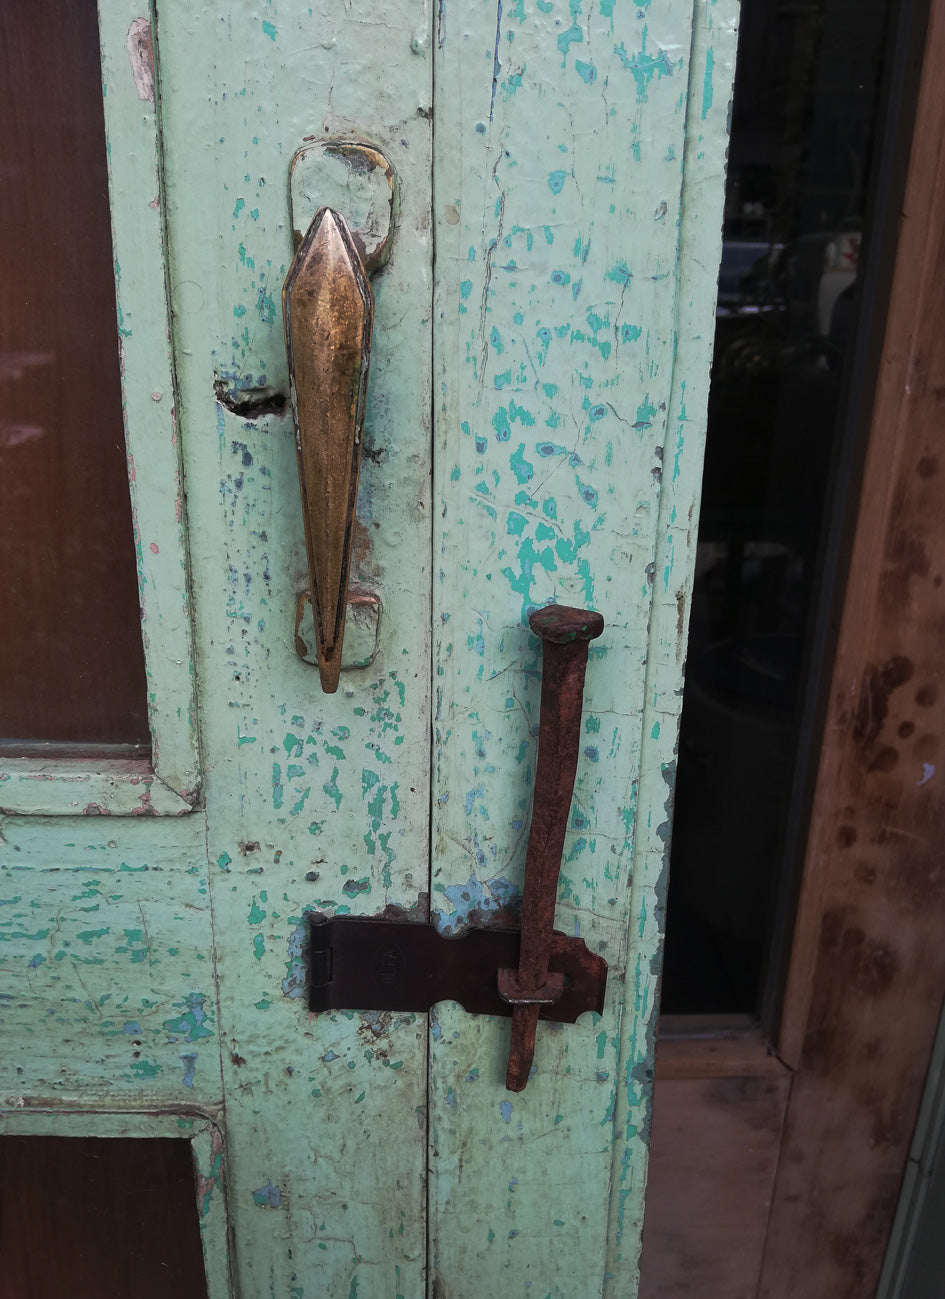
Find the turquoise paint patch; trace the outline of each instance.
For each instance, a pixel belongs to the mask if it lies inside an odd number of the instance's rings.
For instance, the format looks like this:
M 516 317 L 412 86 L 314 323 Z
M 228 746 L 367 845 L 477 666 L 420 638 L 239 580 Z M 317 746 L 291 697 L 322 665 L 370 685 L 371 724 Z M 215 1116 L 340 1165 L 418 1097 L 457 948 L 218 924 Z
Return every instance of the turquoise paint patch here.
M 510 458 L 510 466 L 519 484 L 523 484 L 529 481 L 534 475 L 534 468 L 531 462 L 524 457 L 524 444 L 522 443 Z
M 254 936 L 253 945 L 254 958 L 258 961 L 262 960 L 265 953 L 265 942 L 263 936 L 258 933 Z
M 554 194 L 559 194 L 562 190 L 567 176 L 567 172 L 559 169 L 551 172 L 548 176 L 547 181 L 549 187 Z
M 594 63 L 588 63 L 577 60 L 574 67 L 586 84 L 591 84 L 595 82 L 597 78 L 597 71 Z
M 507 531 L 510 535 L 519 536 L 523 534 L 526 524 L 526 518 L 516 511 L 510 511 L 507 517 Z
M 637 407 L 636 420 L 633 426 L 636 429 L 648 428 L 652 425 L 653 420 L 657 413 L 657 409 L 650 401 L 649 394 L 646 395 L 643 402 Z
M 311 786 L 308 785 L 290 809 L 290 815 L 295 816 L 301 812 L 311 792 Z
M 139 1080 L 150 1079 L 154 1079 L 161 1070 L 160 1064 L 145 1060 L 139 1060 L 132 1063 L 131 1067 L 132 1071 Z
M 460 290 L 461 298 L 464 300 L 468 299 L 472 291 L 472 281 L 467 279 L 460 283 Z
M 77 934 L 78 939 L 87 945 L 91 945 L 92 941 L 96 938 L 104 936 L 110 933 L 110 929 L 106 927 L 97 929 L 81 931 Z
M 568 29 L 557 37 L 557 45 L 563 56 L 562 66 L 566 66 L 567 55 L 572 44 L 583 43 L 583 32 L 575 23 Z
M 710 47 L 706 52 L 701 113 L 701 120 L 705 120 L 712 106 L 713 96 L 714 50 Z
M 342 800 L 342 794 L 337 784 L 337 778 L 339 773 L 339 769 L 336 765 L 332 771 L 331 777 L 326 781 L 322 787 L 324 792 L 334 803 L 337 811 Z
M 180 1038 L 187 1042 L 193 1042 L 213 1036 L 213 1031 L 210 1025 L 208 1013 L 204 1009 L 207 997 L 200 993 L 190 993 L 181 1001 L 174 1003 L 181 1011 L 180 1015 L 165 1021 L 163 1026 L 171 1036 L 172 1042 Z
M 273 803 L 275 810 L 281 809 L 283 802 L 284 790 L 282 782 L 282 771 L 280 763 L 273 763 L 272 768 L 272 781 Z
M 636 84 L 638 102 L 646 101 L 649 88 L 654 76 L 659 80 L 664 76 L 672 76 L 673 68 L 668 55 L 663 49 L 655 55 L 646 54 L 646 29 L 644 29 L 643 47 L 639 53 L 629 56 L 623 42 L 614 48 L 614 52 L 620 60 L 621 64 L 630 72 Z
M 277 29 L 273 23 L 264 19 L 261 24 L 264 34 L 267 35 L 275 43 Z
M 518 574 L 508 565 L 501 570 L 512 590 L 523 598 L 523 617 L 527 615 L 536 564 L 547 573 L 555 572 L 556 568 L 554 553 L 549 546 L 540 551 L 536 550 L 530 538 L 524 538 L 517 555 L 521 570 Z

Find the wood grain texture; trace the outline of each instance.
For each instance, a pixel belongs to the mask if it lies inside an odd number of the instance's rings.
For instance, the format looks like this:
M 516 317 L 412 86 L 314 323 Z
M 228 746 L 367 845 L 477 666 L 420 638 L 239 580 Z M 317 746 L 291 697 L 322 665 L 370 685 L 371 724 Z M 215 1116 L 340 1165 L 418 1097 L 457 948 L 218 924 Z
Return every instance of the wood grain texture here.
M 666 1077 L 658 1046 L 650 1165 L 641 1265 L 640 1299 L 755 1299 L 779 1151 L 782 1125 L 792 1083 L 788 1070 L 738 1073 L 744 1061 L 732 1061 L 725 1072 L 710 1078 Z
M 893 285 L 853 557 L 834 672 L 783 1031 L 783 1054 L 799 1066 L 788 1113 L 760 1294 L 766 1296 L 825 1294 L 849 1299 L 874 1293 L 945 986 L 945 881 L 941 851 L 945 806 L 941 772 L 945 547 L 941 402 L 945 375 L 940 299 L 945 266 L 945 238 L 940 217 L 945 201 L 945 90 L 938 72 L 945 49 L 945 10 L 937 3 L 932 11 Z

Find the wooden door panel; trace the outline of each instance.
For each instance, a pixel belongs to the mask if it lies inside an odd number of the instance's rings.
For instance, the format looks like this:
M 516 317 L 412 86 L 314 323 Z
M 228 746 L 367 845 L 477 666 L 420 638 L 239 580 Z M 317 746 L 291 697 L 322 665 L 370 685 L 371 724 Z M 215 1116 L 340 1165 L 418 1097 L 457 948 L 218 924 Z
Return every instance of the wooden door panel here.
M 719 149 L 734 52 L 734 9 L 667 3 L 648 13 L 602 6 L 578 22 L 559 7 L 500 7 L 442 5 L 434 83 L 452 90 L 436 99 L 434 166 L 437 286 L 434 344 L 436 521 L 433 908 L 447 927 L 514 914 L 520 895 L 537 734 L 540 655 L 525 626 L 528 609 L 551 600 L 600 609 L 607 625 L 591 651 L 585 689 L 583 749 L 559 884 L 558 927 L 583 937 L 611 965 L 606 1013 L 554 1032 L 541 1025 L 533 1075 L 520 1096 L 503 1091 L 509 1027 L 438 1006 L 431 1048 L 431 1273 L 444 1294 L 502 1291 L 509 1275 L 526 1277 L 538 1293 L 569 1297 L 633 1290 L 642 1212 L 661 896 L 692 548 L 721 212 L 721 183 L 702 163 Z
M 662 1 L 624 12 L 612 4 L 583 16 L 558 1 L 439 8 L 160 1 L 147 46 L 147 23 L 109 0 L 107 55 L 148 114 L 154 93 L 163 132 L 155 207 L 165 225 L 176 367 L 173 398 L 184 491 L 177 526 L 187 524 L 187 563 L 157 586 L 170 623 L 190 590 L 203 780 L 182 799 L 189 815 L 144 818 L 109 835 L 70 820 L 16 822 L 2 844 L 17 924 L 11 966 L 30 996 L 13 1007 L 24 1051 L 9 1099 L 21 1131 L 64 1120 L 74 1108 L 94 1132 L 111 1105 L 143 1136 L 158 1118 L 213 1126 L 198 1185 L 214 1298 L 233 1286 L 247 1294 L 411 1296 L 518 1286 L 631 1294 L 635 1287 L 645 1173 L 653 1011 L 723 186 L 721 166 L 732 64 L 735 6 Z M 602 1020 L 541 1034 L 537 1074 L 515 1104 L 503 1089 L 507 1028 L 442 1005 L 431 1019 L 414 1013 L 336 1012 L 312 1016 L 305 1005 L 307 912 L 378 914 L 390 906 L 446 925 L 500 920 L 521 891 L 540 663 L 523 627 L 530 606 L 556 598 L 600 607 L 610 637 L 593 657 L 583 755 L 564 866 L 559 925 L 587 937 L 612 965 L 608 1007 Z M 309 137 L 369 141 L 390 158 L 395 179 L 395 223 L 390 263 L 376 276 L 374 341 L 352 582 L 381 602 L 378 653 L 368 666 L 344 673 L 337 695 L 323 696 L 313 667 L 295 654 L 295 598 L 307 582 L 279 298 L 293 240 L 287 170 L 295 150 Z M 147 1043 L 124 1032 L 109 999 L 134 1004 Z M 64 1020 L 33 1048 L 28 1026 L 51 1008 Z M 108 895 L 86 897 L 76 882 L 100 863 Z M 69 1049 L 70 1089 L 58 1089 L 51 1062 Z M 198 715 L 179 702 L 180 729 L 189 738 Z M 47 935 L 26 927 L 40 906 Z M 218 1264 L 232 1241 L 230 1281 Z
M 305 911 L 375 914 L 391 903 L 415 911 L 427 885 L 429 786 L 430 505 L 429 500 L 431 271 L 430 196 L 431 12 L 405 1 L 357 12 L 335 5 L 162 3 L 158 48 L 166 151 L 165 176 L 193 577 L 204 748 L 209 756 L 206 797 L 227 1130 L 229 1201 L 241 1282 L 248 1293 L 421 1294 L 425 1256 L 425 1156 L 426 1028 L 424 1016 L 342 1012 L 310 1017 L 305 1000 Z M 293 251 L 288 194 L 289 162 L 306 137 L 352 138 L 379 146 L 394 166 L 397 202 L 394 252 L 375 282 L 374 335 L 352 584 L 378 593 L 382 604 L 378 655 L 368 668 L 343 674 L 337 695 L 322 694 L 316 669 L 298 659 L 294 646 L 296 596 L 308 581 L 279 295 Z

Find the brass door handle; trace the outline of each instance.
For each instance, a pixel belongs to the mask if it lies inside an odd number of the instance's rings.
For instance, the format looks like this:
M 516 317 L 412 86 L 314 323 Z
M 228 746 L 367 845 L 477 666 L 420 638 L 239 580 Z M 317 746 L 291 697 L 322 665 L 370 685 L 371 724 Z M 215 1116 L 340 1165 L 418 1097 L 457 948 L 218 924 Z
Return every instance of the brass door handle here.
M 371 346 L 374 299 L 363 259 L 342 215 L 324 206 L 317 211 L 289 269 L 283 289 L 283 313 L 308 564 L 321 685 L 326 694 L 338 689 L 360 463 L 363 425 Z

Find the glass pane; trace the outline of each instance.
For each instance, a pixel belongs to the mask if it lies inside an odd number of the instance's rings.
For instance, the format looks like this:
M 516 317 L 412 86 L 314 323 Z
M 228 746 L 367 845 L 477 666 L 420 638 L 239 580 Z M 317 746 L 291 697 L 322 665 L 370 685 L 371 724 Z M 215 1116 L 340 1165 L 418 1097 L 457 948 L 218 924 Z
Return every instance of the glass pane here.
M 702 506 L 678 770 L 662 1002 L 665 1014 L 753 1013 L 758 1009 L 765 952 L 771 929 L 797 753 L 801 672 L 812 624 L 811 601 L 823 528 L 831 509 L 828 486 L 841 414 L 841 392 L 859 305 L 855 294 L 889 0 L 743 1 L 736 79 Z
M 124 445 L 96 6 L 86 0 L 34 0 L 29 4 L 0 6 L 0 347 L 0 740 L 138 744 L 148 743 L 145 679 Z

